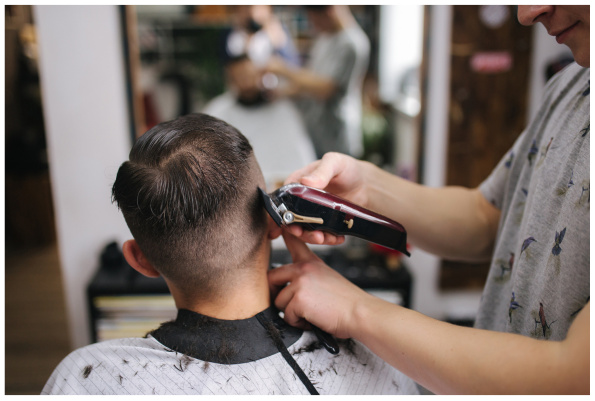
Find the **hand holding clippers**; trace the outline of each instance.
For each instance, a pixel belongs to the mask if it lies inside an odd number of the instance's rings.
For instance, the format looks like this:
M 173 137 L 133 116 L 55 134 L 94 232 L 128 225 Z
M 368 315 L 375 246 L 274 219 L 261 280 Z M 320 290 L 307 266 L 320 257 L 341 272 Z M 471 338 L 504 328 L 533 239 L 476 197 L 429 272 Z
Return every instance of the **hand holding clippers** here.
M 306 229 L 327 231 L 337 235 L 352 235 L 399 251 L 410 256 L 406 248 L 406 232 L 402 225 L 381 215 L 354 204 L 348 201 L 319 189 L 293 183 L 284 186 L 269 194 L 258 188 L 268 213 L 279 226 L 293 224 L 302 224 Z M 333 336 L 312 325 L 314 333 L 330 354 L 337 354 L 340 350 Z
M 406 247 L 407 239 L 407 233 L 402 225 L 386 217 L 357 205 L 325 191 L 295 183 L 283 186 L 269 195 L 259 188 L 260 193 L 264 201 L 266 209 L 278 226 L 299 223 L 306 229 L 326 231 L 338 235 L 351 235 L 399 251 L 408 256 L 411 256 Z

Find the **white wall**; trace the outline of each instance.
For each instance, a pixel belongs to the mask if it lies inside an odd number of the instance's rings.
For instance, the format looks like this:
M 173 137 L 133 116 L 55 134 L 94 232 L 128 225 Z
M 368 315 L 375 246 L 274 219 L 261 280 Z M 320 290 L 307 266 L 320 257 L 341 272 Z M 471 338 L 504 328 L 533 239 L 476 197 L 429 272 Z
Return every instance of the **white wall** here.
M 116 206 L 111 204 L 111 187 L 118 167 L 127 158 L 131 143 L 129 131 L 124 76 L 124 66 L 118 10 L 117 6 L 34 6 L 34 15 L 39 41 L 41 82 L 58 242 L 68 313 L 72 347 L 78 347 L 89 342 L 89 326 L 85 293 L 87 284 L 98 265 L 98 257 L 104 245 L 111 240 L 121 241 L 131 236 Z
M 423 19 L 424 5 L 380 5 L 379 66 L 379 95 L 381 100 L 389 104 L 396 100 L 398 93 L 398 88 L 404 74 L 409 68 L 419 66 L 421 62 L 423 46 Z
M 423 177 L 420 177 L 423 184 L 435 187 L 443 186 L 445 182 L 446 154 L 446 148 L 448 133 L 448 121 L 449 87 L 450 71 L 449 67 L 451 26 L 452 18 L 452 6 L 433 6 L 432 13 L 432 25 L 429 32 L 431 45 L 429 57 L 428 72 L 428 88 L 425 123 L 424 141 L 426 145 L 424 152 Z M 447 312 L 443 300 L 443 296 L 439 288 L 439 279 L 440 259 L 426 252 L 417 249 L 412 252 L 412 257 L 408 262 L 414 281 L 412 308 L 429 316 L 437 318 L 443 318 Z

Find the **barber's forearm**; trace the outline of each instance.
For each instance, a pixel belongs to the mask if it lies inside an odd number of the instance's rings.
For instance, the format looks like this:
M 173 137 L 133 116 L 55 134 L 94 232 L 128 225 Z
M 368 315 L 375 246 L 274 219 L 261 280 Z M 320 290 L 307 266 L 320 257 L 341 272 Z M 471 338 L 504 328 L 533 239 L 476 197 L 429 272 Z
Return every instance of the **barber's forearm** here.
M 367 167 L 366 180 L 368 203 L 367 207 L 391 218 L 404 225 L 408 233 L 408 238 L 413 245 L 439 256 L 449 259 L 476 261 L 488 260 L 491 255 L 499 217 L 499 211 L 485 201 L 479 191 L 458 187 L 431 188 L 399 178 L 381 169 Z
M 507 333 L 501 333 L 456 326 L 430 318 L 416 312 L 376 299 L 371 299 L 358 305 L 352 324 L 352 336 L 363 343 L 375 353 L 392 365 L 431 391 L 440 394 L 496 394 L 583 393 L 589 391 L 588 327 L 586 328 L 587 336 L 578 341 L 573 337 L 575 351 L 565 342 L 543 341 Z M 586 357 L 577 357 L 576 345 L 585 344 L 587 349 L 582 350 Z
M 335 92 L 336 88 L 335 84 L 332 80 L 315 74 L 306 69 L 296 69 L 286 68 L 282 75 L 289 79 L 291 83 L 296 89 L 297 94 L 306 94 L 314 97 L 320 100 L 325 100 L 330 98 Z

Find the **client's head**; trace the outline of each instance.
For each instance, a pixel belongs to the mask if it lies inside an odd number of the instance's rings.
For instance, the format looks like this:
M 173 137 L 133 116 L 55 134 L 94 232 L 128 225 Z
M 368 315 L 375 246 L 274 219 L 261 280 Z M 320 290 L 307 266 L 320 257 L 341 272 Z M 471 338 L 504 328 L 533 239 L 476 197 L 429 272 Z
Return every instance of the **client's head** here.
M 226 72 L 231 90 L 235 95 L 237 102 L 245 106 L 259 106 L 267 102 L 264 89 L 262 86 L 262 75 L 252 60 L 246 54 L 242 54 L 228 59 L 226 63 Z
M 147 276 L 162 275 L 169 284 L 173 284 L 181 296 L 187 299 L 217 297 L 236 281 L 250 274 L 251 262 L 267 243 L 267 217 L 257 192 L 257 186 L 264 188 L 264 180 L 248 140 L 235 128 L 221 120 L 202 114 L 193 114 L 162 123 L 147 131 L 134 145 L 127 161 L 120 166 L 112 191 L 113 200 L 121 210 L 135 241 L 128 241 L 124 247 L 124 254 L 131 265 Z

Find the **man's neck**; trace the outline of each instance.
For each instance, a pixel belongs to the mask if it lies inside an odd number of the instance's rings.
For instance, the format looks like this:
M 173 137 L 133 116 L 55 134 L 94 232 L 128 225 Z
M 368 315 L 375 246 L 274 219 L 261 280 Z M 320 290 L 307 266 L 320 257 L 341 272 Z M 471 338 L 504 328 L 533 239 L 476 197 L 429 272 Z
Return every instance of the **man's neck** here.
M 230 282 L 226 284 L 227 292 L 206 299 L 198 298 L 189 299 L 183 296 L 172 283 L 166 280 L 178 309 L 187 309 L 211 317 L 223 320 L 236 320 L 249 318 L 268 308 L 271 304 L 267 275 L 269 265 L 270 243 L 266 243 L 253 259 L 249 262 L 250 266 L 244 266 L 236 275 L 229 279 Z
M 236 320 L 249 318 L 268 308 L 271 305 L 267 279 L 265 274 L 262 280 L 252 281 L 243 285 L 240 284 L 232 286 L 233 290 L 228 293 L 214 299 L 204 300 L 198 300 L 194 302 L 181 303 L 178 307 L 180 309 L 187 309 L 208 316 L 223 320 Z
M 336 10 L 336 14 L 333 20 L 333 27 L 332 32 L 335 33 L 342 31 L 348 28 L 354 24 L 355 20 L 348 10 L 339 6 Z M 347 5 L 343 7 L 348 7 Z

